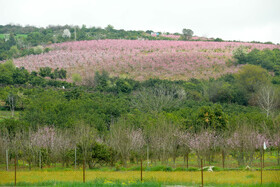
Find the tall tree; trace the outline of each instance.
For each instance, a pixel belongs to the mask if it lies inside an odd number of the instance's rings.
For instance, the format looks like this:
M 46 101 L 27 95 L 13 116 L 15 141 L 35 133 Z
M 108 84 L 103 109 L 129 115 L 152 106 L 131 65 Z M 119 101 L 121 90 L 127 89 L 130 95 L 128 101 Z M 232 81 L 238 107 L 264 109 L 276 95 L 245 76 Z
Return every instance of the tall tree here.
M 185 29 L 185 28 L 182 30 L 183 34 L 184 40 L 190 40 L 194 33 L 191 29 Z
M 267 118 L 271 113 L 278 105 L 278 95 L 275 88 L 270 85 L 263 85 L 258 91 L 257 95 L 257 99 L 258 105 L 265 111 Z

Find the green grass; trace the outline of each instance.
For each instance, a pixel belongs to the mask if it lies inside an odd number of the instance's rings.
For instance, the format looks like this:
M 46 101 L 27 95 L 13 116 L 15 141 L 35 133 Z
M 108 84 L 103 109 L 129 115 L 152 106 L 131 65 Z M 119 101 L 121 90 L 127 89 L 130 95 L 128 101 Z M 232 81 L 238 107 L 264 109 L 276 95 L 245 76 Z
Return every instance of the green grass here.
M 118 181 L 111 183 L 105 183 L 109 181 L 103 180 L 98 180 L 84 183 L 80 182 L 61 182 L 49 181 L 37 183 L 27 183 L 23 182 L 17 183 L 17 186 L 60 186 L 64 187 L 65 186 L 70 187 L 79 186 L 83 187 L 92 186 L 105 187 L 109 186 L 112 187 L 112 186 L 116 187 L 123 186 L 140 187 L 144 187 L 165 186 L 173 186 L 177 185 L 179 184 L 172 183 L 151 182 L 142 182 L 138 181 L 134 183 L 129 183 L 129 181 L 124 182 Z M 245 184 L 218 184 L 213 183 L 209 184 L 205 184 L 204 186 L 208 186 L 227 187 L 248 186 L 249 187 L 258 187 L 261 185 L 259 184 L 249 184 L 243 185 Z M 200 186 L 200 184 L 186 183 L 178 183 L 180 184 L 178 185 L 187 186 Z M 269 184 L 264 184 L 261 186 L 266 187 L 274 187 L 279 186 L 279 184 L 271 183 Z M 5 186 L 14 186 L 14 183 L 9 183 L 2 185 Z
M 28 36 L 25 34 L 16 34 L 16 38 L 21 38 L 21 37 L 25 38 Z M 4 35 L 10 35 L 8 34 L 0 34 L 0 39 L 2 39 L 6 36 Z
M 83 173 L 81 168 L 76 170 L 68 171 L 17 171 L 17 183 L 31 183 L 36 184 L 40 182 L 46 182 L 50 181 L 72 183 L 80 183 L 83 179 Z M 204 172 L 204 183 L 208 185 L 211 184 L 229 184 L 233 185 L 240 184 L 244 185 L 259 184 L 260 182 L 260 171 L 221 171 L 217 172 Z M 176 184 L 187 184 L 191 183 L 196 185 L 201 183 L 201 171 L 194 171 L 190 172 L 186 171 L 176 171 L 172 172 L 160 171 L 143 171 L 143 179 L 145 183 Z M 118 184 L 120 183 L 131 184 L 140 183 L 140 171 L 89 171 L 87 170 L 85 174 L 86 181 L 90 182 L 106 184 Z M 275 183 L 280 184 L 280 171 L 263 171 L 263 184 L 268 184 Z M 5 185 L 14 183 L 14 171 L 10 170 L 11 171 L 0 171 L 0 185 Z
M 11 111 L 1 110 L 0 111 L 0 120 L 11 118 L 12 118 L 12 114 Z M 19 117 L 20 112 L 19 111 L 15 111 L 14 114 L 14 116 L 17 120 Z

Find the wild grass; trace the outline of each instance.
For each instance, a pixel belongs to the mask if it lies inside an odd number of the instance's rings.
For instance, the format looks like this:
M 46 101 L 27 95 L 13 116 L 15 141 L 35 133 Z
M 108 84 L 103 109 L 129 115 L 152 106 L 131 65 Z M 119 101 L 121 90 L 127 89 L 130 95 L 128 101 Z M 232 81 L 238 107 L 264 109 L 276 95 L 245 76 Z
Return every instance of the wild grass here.
M 62 182 L 82 182 L 83 176 L 82 171 L 81 170 L 77 171 L 21 171 L 17 172 L 17 183 L 35 183 L 51 181 Z M 245 185 L 260 184 L 260 171 L 222 171 L 218 172 L 204 172 L 204 184 L 225 184 L 229 185 L 240 184 Z M 190 172 L 178 171 L 171 172 L 157 171 L 143 171 L 143 179 L 145 183 L 168 184 L 183 184 L 187 183 L 194 184 L 201 184 L 201 172 L 199 171 Z M 86 171 L 86 182 L 103 181 L 103 184 L 132 183 L 139 183 L 140 179 L 140 171 Z M 270 184 L 272 183 L 280 185 L 280 171 L 263 171 L 263 184 Z M 0 184 L 3 185 L 12 184 L 14 181 L 14 171 L 0 171 Z
M 0 110 L 0 120 L 3 119 L 7 119 L 12 117 L 12 115 L 11 111 L 4 110 Z M 16 111 L 14 113 L 14 117 L 17 118 L 19 117 L 20 112 Z
M 16 36 L 17 38 L 21 37 L 26 38 L 28 36 L 25 34 L 17 34 Z M 9 37 L 9 34 L 0 34 L 0 39 L 5 38 L 5 35 L 8 35 Z
M 26 182 L 17 183 L 17 186 L 61 186 L 74 187 L 79 186 L 83 187 L 92 186 L 104 187 L 111 186 L 117 187 L 121 186 L 144 187 L 165 186 L 163 187 L 182 186 L 200 186 L 200 184 L 187 183 L 183 183 L 179 185 L 178 185 L 171 183 L 148 182 L 139 182 L 141 181 L 130 183 L 130 181 L 123 182 L 117 181 L 114 183 L 110 181 L 98 180 L 96 181 L 88 182 L 84 183 L 80 182 L 59 182 L 51 181 L 36 183 L 24 183 Z M 261 185 L 257 184 L 246 185 L 242 184 L 207 184 L 204 186 L 214 186 L 221 187 L 219 186 L 226 187 L 232 187 L 239 186 L 258 187 Z M 272 183 L 268 184 L 264 184 L 261 186 L 268 187 L 274 187 L 278 186 L 278 184 Z M 12 183 L 8 183 L 10 184 L 6 184 L 6 186 L 11 186 L 15 185 Z

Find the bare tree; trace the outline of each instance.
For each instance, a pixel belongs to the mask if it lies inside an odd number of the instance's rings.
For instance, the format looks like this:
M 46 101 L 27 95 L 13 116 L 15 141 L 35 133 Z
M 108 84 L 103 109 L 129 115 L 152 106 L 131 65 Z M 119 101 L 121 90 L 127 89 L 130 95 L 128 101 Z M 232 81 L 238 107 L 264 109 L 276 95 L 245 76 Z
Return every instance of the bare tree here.
M 178 107 L 181 103 L 182 105 L 182 100 L 185 99 L 186 95 L 185 91 L 181 88 L 176 86 L 171 88 L 166 87 L 162 86 L 157 86 L 154 88 L 143 88 L 136 92 L 135 92 L 134 96 L 132 100 L 132 104 L 136 109 L 137 107 L 140 111 L 147 112 L 159 112 L 163 110 L 164 109 Z
M 270 85 L 263 85 L 259 90 L 257 94 L 257 99 L 258 105 L 265 111 L 267 118 L 271 113 L 278 105 L 278 94 L 275 88 Z
M 159 119 L 156 124 L 155 124 L 151 126 L 149 131 L 150 135 L 151 147 L 153 151 L 163 163 L 168 161 L 168 157 L 173 154 L 173 158 L 177 156 L 178 147 L 179 143 L 177 132 L 178 132 L 178 127 L 177 125 L 167 121 L 164 119 Z
M 186 159 L 187 163 L 187 169 L 188 167 L 188 163 L 189 155 L 191 151 L 190 142 L 191 142 L 192 134 L 188 132 L 186 132 L 180 131 L 179 134 L 179 142 L 180 148 L 184 156 L 184 163 Z
M 277 162 L 279 166 L 280 164 L 280 131 L 276 131 L 273 135 L 272 143 L 272 147 L 273 145 L 275 149 L 276 148 L 278 153 L 277 156 L 278 154 L 277 158 Z
M 56 133 L 55 140 L 54 138 L 55 145 L 52 152 L 53 153 L 57 156 L 55 157 L 59 159 L 62 161 L 63 168 L 66 162 L 66 167 L 68 167 L 70 160 L 70 159 L 67 153 L 72 149 L 74 148 L 74 141 L 71 139 L 72 135 L 68 130 L 64 130 L 62 131 L 57 131 Z
M 96 130 L 88 125 L 84 124 L 79 124 L 81 125 L 77 125 L 76 128 L 75 132 L 76 140 L 75 140 L 77 145 L 81 148 L 83 160 L 86 161 L 90 156 L 90 151 L 96 140 L 97 135 L 96 134 Z
M 197 155 L 198 159 L 209 160 L 209 164 L 210 164 L 211 158 L 211 156 L 217 147 L 218 145 L 218 138 L 214 132 L 207 130 L 206 130 L 196 134 L 193 134 L 193 138 L 190 139 L 189 145 L 192 151 L 193 150 Z
M 237 159 L 239 165 L 241 166 L 245 164 L 251 165 L 256 151 L 262 148 L 264 141 L 268 146 L 268 137 L 267 139 L 265 135 L 259 133 L 254 129 L 245 125 L 244 125 L 237 128 L 226 141 L 227 145 L 230 150 L 233 157 Z
M 8 131 L 7 133 L 6 129 L 2 130 L 0 130 L 0 155 L 4 156 L 1 158 L 5 158 L 4 154 L 5 155 L 6 155 L 9 148 L 10 141 Z M 7 163 L 7 160 L 6 161 Z M 8 170 L 8 167 L 7 168 Z
M 144 139 L 142 131 L 139 129 L 134 128 L 132 125 L 128 124 L 127 123 L 123 118 L 116 123 L 115 123 L 110 126 L 109 139 L 108 137 L 109 143 L 109 144 L 113 149 L 117 151 L 121 158 L 123 165 L 126 166 L 126 163 L 131 153 L 131 151 L 140 151 L 140 150 L 144 145 Z
M 10 108 L 12 115 L 12 117 L 14 117 L 14 113 L 16 105 L 16 101 L 17 99 L 16 95 L 11 93 L 11 94 L 8 95 L 8 104 Z
M 22 142 L 23 146 L 23 155 L 24 159 L 28 162 L 29 168 L 30 171 L 32 167 L 32 163 L 34 159 L 34 155 L 36 155 L 36 152 L 37 154 L 39 148 L 37 147 L 36 146 L 32 140 L 32 138 L 35 133 L 30 130 L 29 130 L 27 134 L 26 132 L 24 138 Z

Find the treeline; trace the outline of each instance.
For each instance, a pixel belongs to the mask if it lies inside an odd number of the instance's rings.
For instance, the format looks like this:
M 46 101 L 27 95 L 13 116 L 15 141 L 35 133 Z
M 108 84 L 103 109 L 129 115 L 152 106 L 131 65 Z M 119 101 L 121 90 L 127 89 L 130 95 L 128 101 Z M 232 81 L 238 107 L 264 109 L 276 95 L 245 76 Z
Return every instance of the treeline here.
M 68 87 L 72 84 L 65 81 L 59 81 L 55 79 L 59 79 L 61 80 L 66 79 L 66 77 L 67 71 L 63 69 L 58 69 L 52 70 L 52 69 L 48 67 L 40 68 L 39 72 L 33 71 L 29 73 L 24 67 L 15 67 L 12 60 L 7 60 L 7 61 L 1 64 L 0 65 L 0 84 L 5 85 L 28 85 L 45 87 L 49 85 L 50 86 L 56 86 L 63 87 L 61 86 Z M 51 79 L 45 79 L 45 77 L 49 77 Z
M 248 52 L 248 48 L 244 46 L 241 46 L 235 50 L 234 55 L 235 59 L 237 60 L 237 64 L 249 64 L 256 65 L 260 66 L 273 73 L 274 75 L 272 81 L 275 85 L 280 83 L 280 51 L 278 48 L 272 49 L 274 50 L 266 49 L 262 50 L 254 49 L 252 51 Z
M 231 131 L 218 132 L 211 130 L 205 130 L 195 133 L 188 131 L 178 124 L 171 123 L 166 117 L 158 116 L 153 122 L 142 127 L 138 127 L 130 123 L 123 118 L 117 122 L 113 123 L 107 133 L 100 136 L 95 129 L 82 123 L 78 124 L 72 129 L 61 130 L 53 127 L 40 127 L 35 130 L 27 129 L 23 129 L 14 133 L 7 131 L 1 131 L 0 138 L 0 150 L 2 155 L 0 161 L 3 162 L 4 153 L 9 153 L 9 158 L 16 158 L 27 163 L 30 170 L 35 167 L 42 167 L 54 165 L 61 163 L 63 167 L 71 167 L 85 163 L 92 169 L 97 167 L 108 166 L 114 167 L 118 171 L 121 165 L 126 167 L 128 161 L 133 164 L 143 159 L 154 164 L 159 159 L 163 165 L 167 165 L 171 157 L 175 164 L 177 157 L 184 157 L 188 169 L 189 154 L 195 154 L 199 160 L 203 159 L 210 165 L 216 162 L 217 157 L 222 158 L 223 167 L 228 168 L 226 161 L 229 156 L 238 162 L 238 166 L 252 165 L 255 160 L 261 158 L 262 154 L 263 144 L 265 143 L 269 151 L 279 151 L 280 146 L 279 135 L 279 128 L 272 131 L 259 132 L 252 126 L 241 125 Z M 172 167 L 165 167 L 163 171 L 172 171 Z M 278 156 L 278 166 L 279 164 L 279 154 Z
M 40 28 L 31 26 L 7 25 L 0 25 L 0 35 L 3 37 L 0 37 L 0 61 L 32 54 L 39 54 L 43 52 L 49 52 L 50 48 L 44 48 L 43 46 L 53 43 L 59 43 L 68 41 L 72 41 L 108 39 L 124 39 L 135 40 L 139 39 L 154 40 L 173 40 L 175 39 L 160 36 L 154 37 L 150 35 L 151 30 L 146 31 L 126 31 L 122 29 L 118 30 L 109 24 L 106 28 L 94 27 L 87 28 L 84 24 L 82 27 L 76 26 L 64 25 L 66 26 L 49 26 L 45 28 Z

